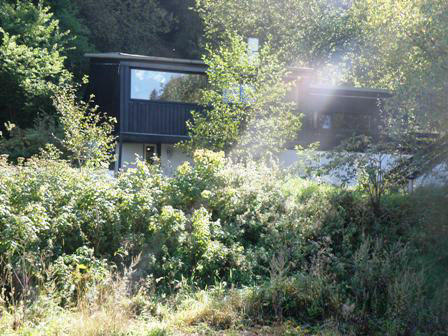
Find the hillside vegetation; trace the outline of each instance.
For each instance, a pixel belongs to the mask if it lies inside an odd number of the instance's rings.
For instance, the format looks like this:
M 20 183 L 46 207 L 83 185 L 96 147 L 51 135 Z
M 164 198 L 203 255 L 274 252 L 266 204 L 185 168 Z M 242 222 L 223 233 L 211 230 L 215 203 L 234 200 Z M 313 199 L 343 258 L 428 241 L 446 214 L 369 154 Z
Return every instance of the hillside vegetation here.
M 420 189 L 410 194 L 404 192 L 375 166 L 341 159 L 355 170 L 365 169 L 358 189 L 344 189 L 305 180 L 265 162 L 273 149 L 279 150 L 297 135 L 301 112 L 283 99 L 288 89 L 282 84 L 290 66 L 314 67 L 316 83 L 388 89 L 395 94 L 381 106 L 381 144 L 361 143 L 363 153 L 416 154 L 413 166 L 407 160 L 395 173 L 402 181 L 412 172 L 447 162 L 448 20 L 447 0 L 361 0 L 355 1 L 241 0 L 2 0 L 0 10 L 0 335 L 152 336 L 179 335 L 448 335 L 448 192 L 447 188 Z M 214 106 L 207 116 L 193 112 L 193 123 L 188 125 L 192 141 L 184 147 L 194 152 L 194 165 L 182 164 L 173 177 L 164 176 L 157 165 L 140 164 L 114 178 L 97 169 L 113 162 L 113 118 L 106 117 L 92 99 L 79 100 L 89 95 L 80 81 L 88 71 L 85 53 L 111 51 L 200 59 L 209 64 L 208 78 L 213 88 L 201 92 L 202 106 Z M 238 103 L 227 104 L 223 98 L 238 83 L 254 93 Z M 247 54 L 247 37 L 260 39 L 260 51 L 253 61 Z M 232 162 L 219 151 L 223 150 L 245 164 Z M 426 141 L 434 144 L 421 153 L 417 152 Z
M 184 163 L 173 178 L 163 176 L 156 166 L 141 165 L 114 178 L 90 169 L 73 169 L 64 161 L 42 157 L 14 166 L 2 160 L 0 171 L 0 335 L 348 335 L 445 335 L 448 327 L 448 284 L 445 277 L 448 264 L 448 215 L 446 189 L 420 190 L 413 194 L 389 193 L 382 199 L 381 216 L 374 216 L 367 195 L 358 190 L 346 190 L 303 180 L 271 167 L 252 164 L 241 165 L 229 162 L 221 153 L 197 151 L 194 156 L 195 166 Z

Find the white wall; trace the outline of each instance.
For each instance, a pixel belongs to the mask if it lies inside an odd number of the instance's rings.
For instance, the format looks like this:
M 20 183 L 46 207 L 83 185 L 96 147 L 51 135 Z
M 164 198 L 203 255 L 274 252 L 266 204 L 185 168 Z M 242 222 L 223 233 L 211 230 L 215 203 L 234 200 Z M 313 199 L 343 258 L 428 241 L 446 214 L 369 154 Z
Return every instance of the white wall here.
M 137 156 L 138 155 L 141 160 L 143 159 L 144 155 L 144 144 L 140 143 L 123 143 L 122 146 L 122 160 L 121 160 L 123 169 L 130 168 L 135 168 L 136 166 L 135 164 Z M 117 147 L 117 154 L 119 149 Z M 117 161 L 116 165 L 118 165 L 118 160 Z
M 296 167 L 300 173 L 300 164 L 318 168 L 323 166 L 329 163 L 329 159 L 323 157 L 319 157 L 319 154 L 323 154 L 325 152 L 317 152 L 317 155 L 315 159 L 308 159 L 304 156 L 299 155 L 295 150 L 289 150 L 282 152 L 279 156 L 280 166 L 284 168 L 291 168 Z M 446 185 L 448 182 L 448 164 L 439 164 L 430 171 L 417 177 L 412 183 L 412 188 L 423 186 L 429 186 L 433 185 L 437 186 Z M 387 171 L 394 167 L 394 163 L 401 158 L 404 158 L 402 156 L 387 154 L 381 154 L 381 157 L 373 155 L 372 160 L 381 161 L 381 166 L 383 171 Z M 347 177 L 347 170 L 343 168 L 340 168 L 335 170 L 332 174 L 321 176 L 319 179 L 325 182 L 337 185 L 340 185 L 342 181 L 338 176 L 343 176 Z M 348 185 L 355 186 L 357 183 L 357 178 L 350 178 Z M 363 155 L 361 152 L 357 155 Z
M 186 161 L 192 162 L 192 158 L 184 153 L 175 148 L 173 144 L 161 144 L 161 155 L 160 159 L 163 172 L 167 175 L 173 175 L 177 167 L 181 164 Z M 133 168 L 137 167 L 136 166 L 137 155 L 141 161 L 144 159 L 144 154 L 145 143 L 122 143 L 122 169 Z M 118 168 L 118 159 L 116 165 L 116 171 Z M 117 154 L 119 149 L 117 145 Z
M 192 163 L 192 157 L 175 148 L 173 144 L 162 144 L 161 153 L 161 164 L 163 172 L 167 175 L 172 176 L 175 172 L 177 167 L 186 161 Z
M 165 175 L 172 176 L 175 172 L 177 167 L 186 161 L 192 163 L 192 157 L 175 148 L 174 144 L 161 144 L 161 166 Z M 280 166 L 284 168 L 300 167 L 300 165 L 306 165 L 318 168 L 328 164 L 329 160 L 319 156 L 311 161 L 304 156 L 299 156 L 295 150 L 287 150 L 279 154 Z M 417 178 L 413 183 L 413 187 L 432 185 L 439 185 L 446 184 L 448 180 L 448 165 L 441 165 L 436 167 L 430 172 Z M 135 168 L 136 159 L 138 154 L 140 159 L 144 159 L 144 148 L 145 144 L 141 143 L 123 143 L 122 148 L 122 168 Z M 346 175 L 343 168 L 335 171 L 335 173 L 330 175 L 322 176 L 319 179 L 325 182 L 339 185 L 342 181 L 337 177 Z M 391 167 L 398 157 L 391 155 L 385 155 L 382 159 L 382 167 L 386 170 Z M 356 185 L 356 179 L 351 179 L 348 185 Z
M 448 183 L 448 164 L 443 163 L 434 167 L 431 171 L 421 175 L 414 181 L 414 187 L 423 186 L 427 186 L 436 185 L 434 186 L 447 185 Z
M 284 168 L 295 169 L 299 175 L 304 174 L 304 167 L 312 167 L 316 170 L 323 167 L 328 164 L 330 160 L 323 156 L 324 152 L 317 152 L 315 157 L 309 158 L 304 155 L 300 155 L 294 150 L 287 150 L 279 154 L 280 167 Z M 342 185 L 342 180 L 337 176 L 341 176 L 350 181 L 349 182 L 348 185 L 356 185 L 357 181 L 353 178 L 349 178 L 348 174 L 341 168 L 337 169 L 331 174 L 313 178 L 324 182 L 333 184 L 338 185 Z

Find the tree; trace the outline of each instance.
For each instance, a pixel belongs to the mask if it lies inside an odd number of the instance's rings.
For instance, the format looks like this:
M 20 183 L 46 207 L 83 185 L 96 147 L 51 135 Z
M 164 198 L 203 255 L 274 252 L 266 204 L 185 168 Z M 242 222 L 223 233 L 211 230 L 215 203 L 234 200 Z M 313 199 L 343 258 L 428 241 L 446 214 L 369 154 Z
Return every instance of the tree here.
M 161 55 L 173 57 L 190 58 L 198 59 L 203 51 L 203 28 L 201 20 L 197 12 L 193 10 L 195 0 L 164 0 L 159 3 L 167 12 L 173 15 L 173 20 L 170 31 L 164 36 L 162 41 L 164 50 L 160 51 Z
M 34 122 L 34 126 L 29 128 L 24 129 L 12 123 L 6 123 L 5 127 L 9 136 L 8 138 L 4 137 L 0 133 L 0 153 L 8 155 L 8 159 L 14 161 L 21 157 L 24 158 L 28 158 L 40 152 L 40 150 L 48 144 L 58 146 L 58 142 L 56 137 L 63 138 L 63 131 L 60 125 L 53 116 L 45 115 L 41 115 L 36 118 Z
M 112 161 L 115 142 L 115 138 L 112 134 L 116 119 L 103 114 L 98 111 L 98 106 L 92 106 L 93 100 L 93 96 L 86 102 L 77 99 L 75 87 L 65 87 L 58 89 L 53 99 L 54 105 L 59 114 L 60 121 L 64 129 L 64 137 L 61 142 L 69 153 L 71 158 L 80 168 L 84 166 L 91 167 L 106 167 Z
M 446 21 L 448 17 L 448 8 L 444 0 L 397 0 L 326 1 L 320 0 L 305 1 L 293 0 L 267 1 L 259 0 L 246 1 L 196 0 L 196 9 L 204 22 L 207 41 L 222 41 L 227 30 L 239 32 L 242 36 L 255 36 L 261 39 L 271 36 L 276 50 L 282 50 L 281 56 L 287 63 L 300 64 L 316 68 L 319 78 L 334 83 L 348 83 L 362 87 L 379 87 L 393 90 L 396 98 L 390 100 L 395 106 L 393 116 L 402 111 L 402 116 L 395 118 L 396 122 L 408 113 L 407 122 L 417 121 L 420 127 L 428 130 L 443 129 L 440 124 L 441 120 L 447 119 L 446 114 L 446 82 L 448 37 Z M 327 72 L 329 66 L 336 72 Z
M 403 148 L 411 152 L 417 152 L 416 158 L 410 166 L 414 170 L 423 170 L 443 162 L 448 162 L 448 144 L 446 140 L 448 121 L 448 84 L 446 80 L 448 73 L 448 8 L 443 0 L 426 0 L 408 1 L 374 0 L 374 1 L 356 1 L 351 9 L 353 19 L 360 28 L 359 43 L 360 47 L 356 52 L 348 53 L 345 58 L 351 64 L 346 76 L 357 85 L 389 88 L 395 95 L 386 102 L 384 120 L 385 131 L 394 142 L 397 148 Z M 435 141 L 435 144 L 429 147 L 421 146 Z
M 230 0 L 196 0 L 196 10 L 204 22 L 205 38 L 208 43 L 217 45 L 222 41 L 226 41 L 226 32 L 233 31 L 245 37 L 258 37 L 262 42 L 270 38 L 273 49 L 281 51 L 278 56 L 290 65 L 305 65 L 320 68 L 331 62 L 338 60 L 345 51 L 351 48 L 357 34 L 357 27 L 353 25 L 347 8 L 349 1 L 343 1 L 312 0 L 308 1 L 296 0 L 279 0 L 275 1 L 255 0 L 248 1 Z
M 68 33 L 67 43 L 64 54 L 66 55 L 65 65 L 75 76 L 79 81 L 87 71 L 88 60 L 84 56 L 85 53 L 96 51 L 91 42 L 91 32 L 81 20 L 80 11 L 75 2 L 68 0 L 61 0 L 55 1 L 45 0 L 45 6 L 50 7 L 55 19 L 59 20 L 59 26 L 61 30 Z
M 32 126 L 34 120 L 39 113 L 52 113 L 51 98 L 53 93 L 51 83 L 58 85 L 71 82 L 71 74 L 64 68 L 64 47 L 67 41 L 67 35 L 60 30 L 57 22 L 53 17 L 48 8 L 43 6 L 41 2 L 36 5 L 29 1 L 18 1 L 13 4 L 6 2 L 0 2 L 0 87 L 0 128 L 7 120 L 23 128 Z
M 83 23 L 87 26 L 91 33 L 91 41 L 97 50 L 102 52 L 119 51 L 138 54 L 149 55 L 156 54 L 162 43 L 161 36 L 169 32 L 173 21 L 173 16 L 161 7 L 157 0 L 76 0 L 75 3 L 79 9 L 79 15 L 82 19 Z
M 441 140 L 432 149 L 439 162 L 443 156 L 436 148 L 442 149 L 448 123 L 448 85 L 446 80 L 448 73 L 448 8 L 444 0 L 411 0 L 309 1 L 290 0 L 270 1 L 257 0 L 245 1 L 196 0 L 196 9 L 204 22 L 207 41 L 223 41 L 227 30 L 237 31 L 244 36 L 255 36 L 263 39 L 271 35 L 276 50 L 281 50 L 281 59 L 290 64 L 300 64 L 316 68 L 316 80 L 334 84 L 349 84 L 359 87 L 377 87 L 391 90 L 395 95 L 386 101 L 383 111 L 383 141 L 387 148 L 395 147 L 394 151 L 413 153 L 431 139 L 422 135 L 439 134 Z M 429 157 L 427 149 L 421 157 Z
M 208 55 L 203 58 L 208 67 L 207 74 L 210 86 L 202 91 L 201 104 L 204 110 L 192 112 L 193 120 L 187 124 L 192 141 L 182 144 L 188 149 L 203 148 L 218 150 L 223 150 L 239 158 L 244 157 L 260 158 L 282 149 L 286 142 L 294 136 L 300 127 L 300 117 L 295 108 L 295 104 L 287 101 L 285 97 L 291 84 L 285 83 L 284 79 L 287 73 L 285 64 L 278 60 L 278 56 L 271 47 L 269 43 L 265 43 L 256 57 L 250 56 L 247 52 L 247 45 L 239 35 L 228 33 L 228 43 L 218 48 L 207 48 Z
M 172 78 L 163 88 L 163 92 L 159 98 L 162 100 L 177 101 L 182 102 L 197 103 L 200 99 L 201 89 L 205 89 L 207 86 L 207 77 L 200 75 L 196 75 L 188 75 L 177 77 Z

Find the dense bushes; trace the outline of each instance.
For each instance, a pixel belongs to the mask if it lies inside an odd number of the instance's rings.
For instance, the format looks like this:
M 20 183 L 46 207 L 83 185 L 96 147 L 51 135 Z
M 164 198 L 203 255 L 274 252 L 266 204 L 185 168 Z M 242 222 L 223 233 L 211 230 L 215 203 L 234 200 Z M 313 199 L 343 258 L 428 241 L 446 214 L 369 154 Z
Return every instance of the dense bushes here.
M 448 257 L 447 250 L 441 248 L 435 256 L 429 245 L 443 246 L 447 234 L 448 214 L 444 206 L 419 208 L 414 205 L 443 201 L 447 194 L 428 191 L 421 197 L 395 194 L 385 195 L 381 218 L 375 217 L 364 193 L 344 190 L 291 177 L 273 167 L 229 163 L 218 153 L 199 151 L 194 156 L 195 165 L 183 164 L 172 178 L 165 177 L 155 166 L 139 165 L 115 178 L 88 169 L 80 170 L 71 168 L 64 162 L 37 158 L 16 166 L 0 162 L 0 282 L 10 303 L 16 297 L 37 298 L 39 289 L 54 296 L 62 306 L 75 304 L 84 296 L 94 296 L 108 286 L 106 282 L 124 271 L 136 256 L 141 255 L 128 290 L 140 297 L 152 293 L 153 298 L 194 288 L 217 286 L 246 288 L 240 314 L 255 321 L 277 321 L 285 318 L 308 323 L 331 323 L 344 334 L 381 334 L 398 335 L 442 332 L 447 326 L 447 286 L 444 278 Z M 155 310 L 145 304 L 139 311 Z M 437 221 L 437 228 L 430 222 Z

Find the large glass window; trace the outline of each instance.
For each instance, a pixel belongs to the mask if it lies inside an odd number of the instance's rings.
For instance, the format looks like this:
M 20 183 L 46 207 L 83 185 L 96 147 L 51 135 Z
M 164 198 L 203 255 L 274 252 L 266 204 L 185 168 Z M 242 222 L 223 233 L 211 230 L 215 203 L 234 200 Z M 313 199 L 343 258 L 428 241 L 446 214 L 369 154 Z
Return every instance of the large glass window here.
M 178 102 L 195 103 L 199 102 L 200 94 L 200 89 L 207 87 L 207 78 L 205 75 L 170 72 L 146 70 L 140 69 L 131 69 L 131 99 L 153 100 Z

